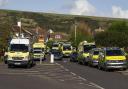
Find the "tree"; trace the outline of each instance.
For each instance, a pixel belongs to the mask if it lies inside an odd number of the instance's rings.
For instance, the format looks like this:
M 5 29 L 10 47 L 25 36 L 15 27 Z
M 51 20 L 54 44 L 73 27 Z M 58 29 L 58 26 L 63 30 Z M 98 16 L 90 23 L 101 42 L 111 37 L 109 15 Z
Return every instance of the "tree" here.
M 123 47 L 127 47 L 128 42 L 127 38 L 128 40 L 128 35 L 124 33 L 116 32 L 102 32 L 104 33 L 100 33 L 96 35 L 95 40 L 97 45 L 101 46 L 110 47 L 114 46 Z
M 52 47 L 52 43 L 53 45 L 54 41 L 50 40 L 47 42 L 47 46 L 51 49 Z
M 114 21 L 110 27 L 109 26 L 108 31 L 119 32 L 124 32 L 128 34 L 128 23 L 125 21 Z
M 114 46 L 123 47 L 127 47 L 128 41 L 128 27 L 127 22 L 123 21 L 116 21 L 118 22 L 113 22 L 112 24 L 107 31 L 100 33 L 96 34 L 95 39 L 97 45 L 101 46 L 110 47 Z
M 71 32 L 70 31 L 71 35 L 70 41 L 71 41 L 73 46 L 77 47 L 81 41 L 85 41 L 85 40 L 89 42 L 90 42 L 94 41 L 93 37 L 90 31 L 90 27 L 85 23 L 78 23 L 76 29 L 76 41 L 75 38 L 75 28 L 74 27 L 76 26 L 72 25 Z

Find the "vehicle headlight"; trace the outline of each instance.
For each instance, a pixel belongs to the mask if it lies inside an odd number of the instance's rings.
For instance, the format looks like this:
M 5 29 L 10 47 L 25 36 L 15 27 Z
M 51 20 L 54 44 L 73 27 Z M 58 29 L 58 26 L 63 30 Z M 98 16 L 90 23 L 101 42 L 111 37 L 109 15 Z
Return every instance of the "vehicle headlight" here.
M 8 55 L 8 60 L 13 60 L 11 56 L 10 58 Z
M 22 59 L 24 60 L 28 60 L 30 58 L 27 56 Z
M 93 62 L 98 62 L 98 60 L 93 60 Z

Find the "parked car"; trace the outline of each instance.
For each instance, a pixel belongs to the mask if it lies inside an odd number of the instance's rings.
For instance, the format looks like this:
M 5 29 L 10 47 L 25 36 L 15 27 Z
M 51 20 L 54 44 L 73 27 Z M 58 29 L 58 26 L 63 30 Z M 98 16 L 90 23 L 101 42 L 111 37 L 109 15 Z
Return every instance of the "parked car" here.
M 34 49 L 32 53 L 33 53 L 33 60 L 37 61 L 41 59 L 43 60 L 47 59 L 45 58 L 45 54 L 44 50 L 38 49 Z
M 62 52 L 58 51 L 60 50 L 52 49 L 51 51 L 51 55 L 52 53 L 54 55 L 54 59 L 57 60 L 62 60 L 63 59 L 63 55 Z
M 77 62 L 78 53 L 76 52 L 72 52 L 70 55 L 70 61 L 73 62 Z

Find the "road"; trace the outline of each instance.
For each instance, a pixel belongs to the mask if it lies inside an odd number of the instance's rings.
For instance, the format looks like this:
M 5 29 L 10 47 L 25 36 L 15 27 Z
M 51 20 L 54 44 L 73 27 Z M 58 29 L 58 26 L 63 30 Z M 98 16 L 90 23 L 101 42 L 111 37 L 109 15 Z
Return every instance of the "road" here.
M 41 64 L 37 63 L 37 65 L 29 69 L 21 68 L 9 68 L 8 70 L 7 65 L 6 65 L 2 63 L 0 65 L 0 89 L 128 89 L 128 75 L 127 71 L 123 72 L 109 72 L 101 71 L 95 68 L 91 68 L 87 66 L 81 65 L 80 65 L 76 63 L 69 62 L 69 60 L 67 59 L 62 60 L 64 61 L 57 61 L 53 64 L 51 64 L 47 61 L 45 61 Z
M 42 64 L 37 63 L 37 65 L 32 68 L 28 69 L 22 68 L 9 68 L 8 70 L 7 65 L 6 65 L 2 63 L 0 65 L 0 89 L 100 89 L 100 88 L 90 83 L 89 81 L 85 80 L 78 76 L 73 74 L 74 73 L 68 72 L 70 71 L 66 69 L 62 66 L 56 63 L 52 64 L 51 64 L 47 62 L 43 62 Z
M 128 89 L 128 70 L 124 71 L 115 71 L 107 72 L 99 70 L 96 68 L 89 67 L 84 65 L 81 65 L 77 63 L 69 62 L 69 60 L 65 59 L 63 61 L 57 62 L 66 68 L 67 69 L 71 71 L 77 75 L 78 75 L 83 78 L 89 81 L 90 81 L 95 84 L 105 89 Z

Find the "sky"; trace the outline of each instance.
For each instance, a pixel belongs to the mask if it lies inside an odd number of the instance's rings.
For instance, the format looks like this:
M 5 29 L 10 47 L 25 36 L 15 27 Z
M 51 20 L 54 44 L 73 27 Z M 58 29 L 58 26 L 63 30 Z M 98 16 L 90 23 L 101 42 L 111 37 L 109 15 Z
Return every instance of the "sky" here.
M 109 17 L 118 18 L 128 18 L 128 0 L 0 0 L 0 9 L 18 10 L 22 11 L 26 11 L 41 12 L 51 13 L 66 14 L 76 15 L 93 16 Z

